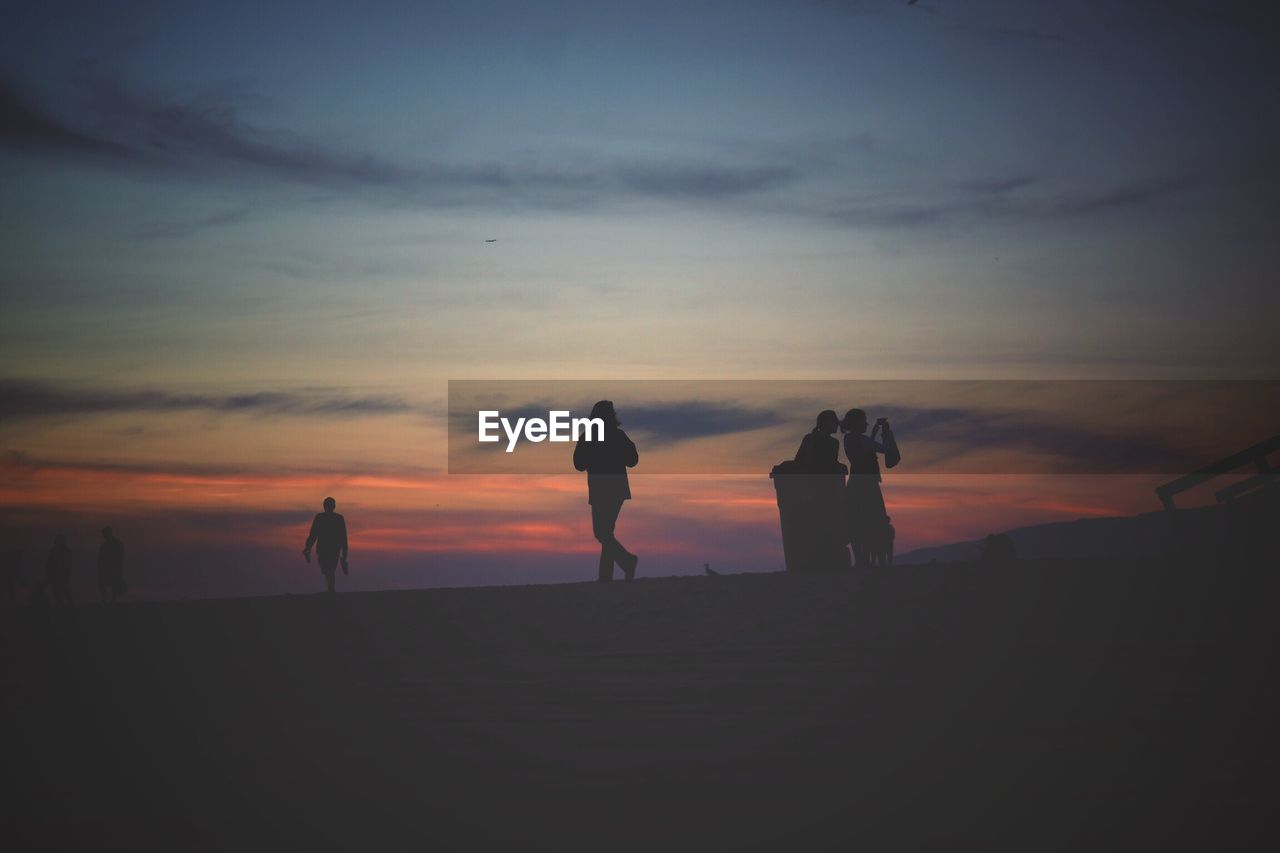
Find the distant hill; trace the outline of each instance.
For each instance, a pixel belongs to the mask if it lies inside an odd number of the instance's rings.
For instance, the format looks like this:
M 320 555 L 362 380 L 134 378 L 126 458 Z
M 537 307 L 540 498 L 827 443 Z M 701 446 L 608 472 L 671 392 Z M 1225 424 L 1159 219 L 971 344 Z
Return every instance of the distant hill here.
M 1013 541 L 1019 558 L 1090 558 L 1120 556 L 1151 556 L 1164 554 L 1176 547 L 1171 536 L 1170 520 L 1162 510 L 1136 516 L 1091 518 L 1026 526 L 1006 531 L 993 530 L 988 532 L 1008 534 Z M 979 539 L 917 549 L 895 557 L 895 562 L 908 564 L 975 560 L 980 554 Z M 1182 511 L 1189 521 L 1213 507 Z

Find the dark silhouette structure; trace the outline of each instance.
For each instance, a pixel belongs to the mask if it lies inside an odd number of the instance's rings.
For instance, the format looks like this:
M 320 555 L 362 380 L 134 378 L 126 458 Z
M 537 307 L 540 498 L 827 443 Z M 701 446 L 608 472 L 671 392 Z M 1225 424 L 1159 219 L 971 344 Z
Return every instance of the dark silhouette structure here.
M 886 468 L 894 468 L 900 462 L 900 454 L 887 418 L 878 418 L 870 436 L 866 435 L 867 417 L 863 410 L 854 408 L 848 411 L 839 424 L 845 434 L 844 443 L 850 471 L 845 495 L 848 539 L 852 547 L 854 566 L 869 566 L 871 550 L 882 536 L 887 514 L 880 486 L 881 477 L 878 455 L 884 455 Z M 882 435 L 882 440 L 877 440 L 877 434 Z
M 73 604 L 70 588 L 70 579 L 72 564 L 71 552 L 62 534 L 57 534 L 47 557 L 45 569 L 45 581 L 53 598 L 53 604 L 61 606 Z
M 815 427 L 804 438 L 794 458 L 774 467 L 770 475 L 774 482 L 783 534 L 784 555 L 787 570 L 793 572 L 838 569 L 848 569 L 849 563 L 843 509 L 845 466 L 838 461 L 839 441 L 833 436 L 840 422 L 833 410 L 825 410 L 817 416 Z
M 110 592 L 110 601 L 114 602 L 117 597 L 125 593 L 127 588 L 123 575 L 124 553 L 123 543 L 115 536 L 111 527 L 103 527 L 102 532 L 102 541 L 99 547 L 97 562 L 97 577 L 101 602 L 106 603 Z
M 16 586 L 25 585 L 25 579 L 21 570 L 23 552 L 20 548 L 0 554 L 0 596 L 6 606 L 11 607 L 16 604 Z
M 1280 555 L 1280 531 L 1275 521 L 1280 515 L 1280 469 L 1268 458 L 1280 452 L 1280 435 L 1275 435 L 1239 452 L 1215 461 L 1157 488 L 1156 492 L 1170 520 L 1173 532 L 1182 553 L 1201 557 L 1213 552 L 1229 552 L 1236 556 L 1251 558 L 1263 557 L 1272 558 Z M 1198 512 L 1180 510 L 1175 504 L 1175 496 L 1223 476 L 1240 476 L 1239 480 L 1214 492 L 1216 505 Z M 1254 473 L 1250 476 L 1243 476 L 1251 467 Z
M 597 581 L 606 582 L 613 580 L 613 567 L 615 563 L 621 568 L 627 581 L 634 579 L 638 557 L 627 550 L 615 537 L 615 525 L 624 501 L 631 499 L 627 471 L 638 464 L 638 453 L 634 444 L 622 429 L 612 400 L 600 400 L 593 406 L 590 417 L 601 419 L 605 425 L 603 441 L 578 440 L 573 456 L 575 470 L 587 472 L 589 498 L 592 514 L 593 535 L 601 545 Z
M 314 517 L 303 551 L 305 560 L 310 563 L 312 549 L 314 545 L 322 574 L 325 576 L 328 593 L 334 593 L 336 571 L 340 562 L 344 575 L 349 574 L 347 530 L 344 517 L 335 512 L 336 502 L 334 498 L 328 496 L 323 503 L 324 511 Z

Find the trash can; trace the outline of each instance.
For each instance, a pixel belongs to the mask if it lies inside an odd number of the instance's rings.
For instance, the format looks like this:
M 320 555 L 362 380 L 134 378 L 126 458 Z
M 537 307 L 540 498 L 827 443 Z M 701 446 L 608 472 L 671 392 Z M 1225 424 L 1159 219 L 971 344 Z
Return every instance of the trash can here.
M 846 536 L 844 487 L 846 468 L 842 463 L 829 473 L 815 473 L 801 470 L 793 460 L 787 460 L 775 466 L 769 474 L 774 483 L 781 524 L 785 563 L 788 573 L 849 568 L 850 562 Z

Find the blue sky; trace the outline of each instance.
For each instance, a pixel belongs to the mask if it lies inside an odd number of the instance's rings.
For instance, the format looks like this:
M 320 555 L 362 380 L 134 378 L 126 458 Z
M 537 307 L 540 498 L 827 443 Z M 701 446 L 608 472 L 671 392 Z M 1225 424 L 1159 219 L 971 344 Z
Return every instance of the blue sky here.
M 6 185 L 3 281 L 7 313 L 21 320 L 5 348 L 15 373 L 92 380 L 77 358 L 140 382 L 233 384 L 257 360 L 279 364 L 284 383 L 310 378 L 290 352 L 329 374 L 346 370 L 357 348 L 384 364 L 399 352 L 416 366 L 379 374 L 394 384 L 425 371 L 433 381 L 480 363 L 486 371 L 576 372 L 573 341 L 600 351 L 610 372 L 670 375 L 832 374 L 852 363 L 931 374 L 955 362 L 974 370 L 1114 370 L 1130 375 L 1248 372 L 1275 349 L 1250 303 L 1273 306 L 1276 112 L 1266 106 L 1274 77 L 1266 19 L 1205 4 L 936 3 L 752 2 L 725 4 L 366 4 L 343 11 L 300 4 L 24 4 L 3 38 L 7 120 L 0 171 Z M 600 329 L 616 311 L 647 330 L 640 345 Z M 523 358 L 486 348 L 493 335 Z M 319 329 L 343 356 L 324 354 Z M 161 350 L 172 370 L 149 364 Z

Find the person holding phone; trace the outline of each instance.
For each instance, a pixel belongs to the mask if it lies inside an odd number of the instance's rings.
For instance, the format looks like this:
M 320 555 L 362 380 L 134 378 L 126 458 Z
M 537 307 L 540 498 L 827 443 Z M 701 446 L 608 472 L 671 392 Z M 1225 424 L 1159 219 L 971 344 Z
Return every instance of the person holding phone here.
M 880 485 L 881 479 L 879 456 L 884 455 L 886 468 L 894 468 L 900 460 L 900 453 L 887 418 L 877 419 L 870 435 L 866 435 L 867 417 L 863 410 L 854 408 L 848 411 L 839 426 L 844 433 L 844 446 L 850 469 L 845 494 L 849 535 L 855 567 L 870 566 L 870 550 L 880 538 L 881 529 L 888 518 Z

